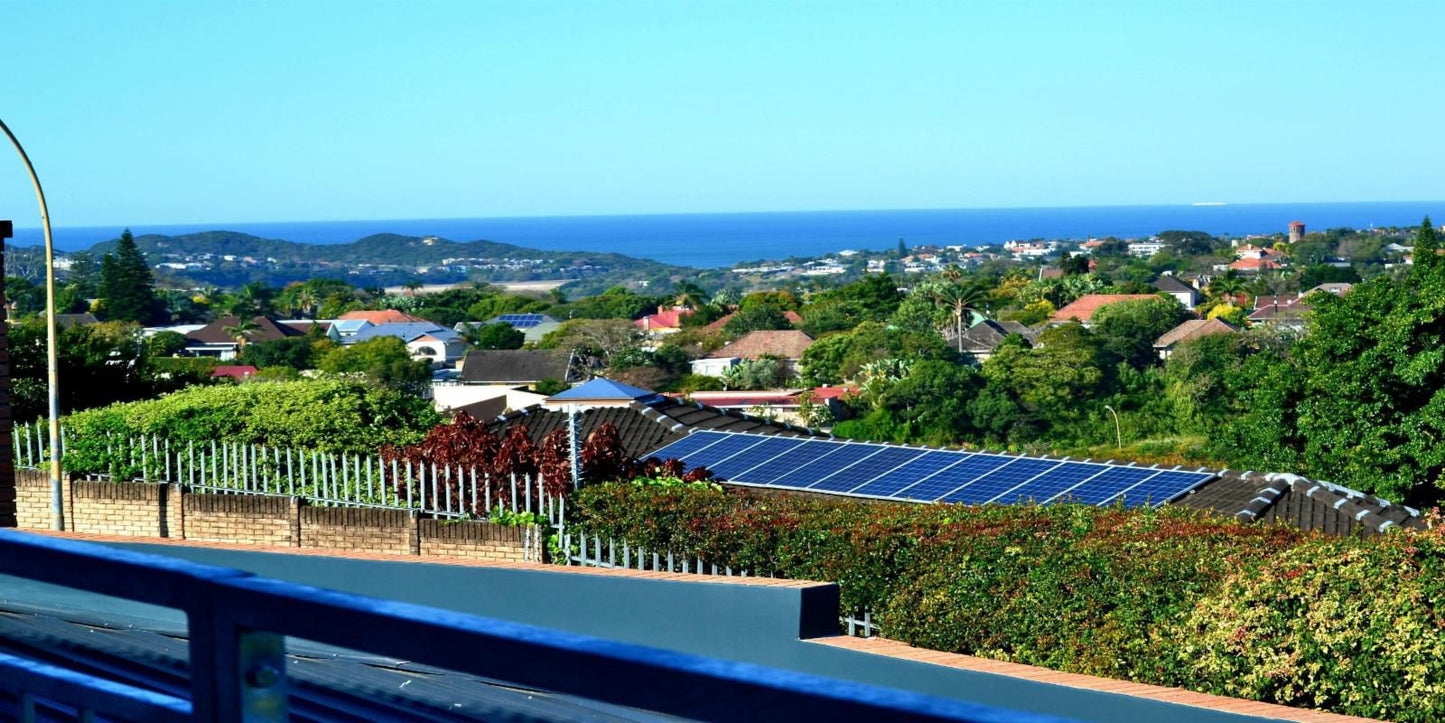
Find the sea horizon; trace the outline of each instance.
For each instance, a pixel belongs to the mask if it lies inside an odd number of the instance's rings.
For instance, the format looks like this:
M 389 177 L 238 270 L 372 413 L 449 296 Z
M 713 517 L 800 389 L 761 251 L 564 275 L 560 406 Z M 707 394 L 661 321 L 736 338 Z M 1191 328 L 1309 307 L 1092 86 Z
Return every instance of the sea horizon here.
M 1193 230 L 1237 236 L 1284 231 L 1289 222 L 1300 219 L 1312 230 L 1417 225 L 1424 216 L 1445 217 L 1445 201 L 1291 203 L 1232 203 L 1206 200 L 1189 204 L 1153 205 L 813 211 L 782 211 L 314 221 L 128 225 L 135 235 L 158 234 L 171 236 L 210 231 L 233 231 L 265 238 L 320 245 L 348 243 L 373 234 L 391 233 L 409 236 L 436 236 L 456 241 L 493 241 L 541 250 L 623 254 L 683 266 L 718 268 L 758 260 L 824 255 L 847 249 L 885 250 L 901 241 L 910 246 L 927 244 L 978 246 L 1018 239 L 1078 239 L 1103 236 L 1142 237 L 1168 230 Z M 53 230 L 58 251 L 76 252 L 118 236 L 123 226 L 56 226 Z M 33 228 L 15 228 L 14 246 L 33 246 L 43 243 L 43 232 Z

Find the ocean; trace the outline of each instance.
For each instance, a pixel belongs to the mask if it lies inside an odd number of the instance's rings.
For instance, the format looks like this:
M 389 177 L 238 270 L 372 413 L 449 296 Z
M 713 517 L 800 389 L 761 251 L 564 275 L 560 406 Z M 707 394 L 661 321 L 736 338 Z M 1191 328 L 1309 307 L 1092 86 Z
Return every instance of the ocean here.
M 726 267 L 741 262 L 797 256 L 817 256 L 845 249 L 891 249 L 902 239 L 907 245 L 977 245 L 1032 238 L 1138 237 L 1166 230 L 1193 230 L 1235 235 L 1285 231 L 1289 221 L 1300 220 L 1313 230 L 1337 227 L 1412 226 L 1429 213 L 1438 222 L 1445 221 L 1445 201 L 1425 202 L 1258 204 L 797 212 L 588 216 L 163 225 L 132 224 L 133 233 L 174 235 L 213 230 L 231 230 L 263 237 L 318 244 L 346 243 L 377 232 L 418 236 L 433 235 L 458 241 L 488 240 L 547 250 L 613 252 L 693 267 Z M 61 250 L 80 250 L 118 235 L 120 227 L 56 227 L 56 245 Z M 16 229 L 15 244 L 40 244 L 43 237 L 38 228 Z

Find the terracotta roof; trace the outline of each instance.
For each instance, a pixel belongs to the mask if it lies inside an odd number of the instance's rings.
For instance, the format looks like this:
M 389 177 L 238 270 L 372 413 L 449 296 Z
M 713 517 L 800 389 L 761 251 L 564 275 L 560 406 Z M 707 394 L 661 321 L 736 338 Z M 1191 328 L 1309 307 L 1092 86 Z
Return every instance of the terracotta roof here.
M 1217 319 L 1192 319 L 1184 322 L 1159 337 L 1154 343 L 1155 347 L 1170 347 L 1188 340 L 1219 333 L 1237 333 L 1237 329 L 1231 325 L 1216 318 Z
M 1280 264 L 1270 260 L 1261 258 L 1257 259 L 1251 258 L 1247 258 L 1238 260 L 1230 264 L 1228 268 L 1236 270 L 1245 270 L 1278 269 L 1283 267 Z
M 770 421 L 743 413 L 658 395 L 650 402 L 635 401 L 625 406 L 595 407 L 579 412 L 579 428 L 584 438 L 606 422 L 617 426 L 624 452 L 636 458 L 646 457 L 656 450 L 681 439 L 693 429 L 766 435 L 830 437 L 826 434 L 801 427 Z M 552 430 L 566 430 L 568 415 L 564 410 L 537 406 L 509 413 L 488 425 L 500 435 L 514 426 L 525 426 L 530 439 L 538 443 Z
M 858 387 L 850 386 L 829 386 L 825 387 L 817 387 L 811 390 L 812 397 L 814 401 L 839 398 L 855 393 L 859 391 Z
M 719 349 L 710 353 L 705 357 L 724 359 L 730 358 L 755 359 L 767 356 L 773 356 L 784 359 L 798 359 L 808 347 L 812 345 L 813 339 L 803 332 L 795 330 L 752 331 Z
M 186 335 L 190 341 L 208 344 L 236 344 L 235 335 L 225 329 L 234 327 L 239 323 L 237 317 L 226 316 Z M 288 337 L 304 335 L 304 332 L 286 325 L 279 324 L 267 317 L 257 316 L 251 320 L 258 328 L 246 335 L 249 342 L 273 341 Z
M 694 313 L 689 309 L 672 309 L 668 310 L 662 310 L 654 314 L 648 315 L 634 321 L 634 323 L 638 328 L 646 330 L 655 329 L 676 329 L 681 327 L 681 319 Z
M 734 311 L 706 325 L 704 328 L 712 332 L 719 332 L 738 313 Z M 788 321 L 795 326 L 801 325 L 805 321 L 797 312 L 790 310 L 786 310 L 783 314 Z
M 396 310 L 388 309 L 384 310 L 362 310 L 347 312 L 336 318 L 340 320 L 363 320 L 375 325 L 390 323 L 419 323 L 428 321 L 419 317 Z
M 1051 321 L 1064 322 L 1076 319 L 1082 322 L 1091 321 L 1095 313 L 1104 306 L 1123 301 L 1152 299 L 1161 298 L 1153 294 L 1089 294 L 1082 297 L 1060 309 L 1051 317 Z
M 258 372 L 257 367 L 250 365 L 222 365 L 215 367 L 211 375 L 212 378 L 230 377 L 240 379 L 254 375 Z

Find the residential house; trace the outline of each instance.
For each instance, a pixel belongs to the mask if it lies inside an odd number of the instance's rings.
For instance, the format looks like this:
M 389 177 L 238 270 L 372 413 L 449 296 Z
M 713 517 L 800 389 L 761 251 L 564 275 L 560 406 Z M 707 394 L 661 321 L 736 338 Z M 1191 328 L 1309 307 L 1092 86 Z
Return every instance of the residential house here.
M 678 332 L 682 327 L 682 318 L 692 314 L 694 310 L 684 307 L 676 307 L 666 310 L 660 310 L 656 313 L 647 315 L 633 322 L 642 331 L 650 336 L 661 336 Z
M 243 336 L 246 343 L 264 342 L 304 335 L 304 331 L 263 316 L 255 316 L 251 321 L 255 328 L 239 335 L 233 331 L 240 323 L 236 316 L 226 316 L 186 334 L 187 342 L 184 353 L 190 356 L 214 357 L 224 361 L 233 359 L 238 355 L 241 343 L 237 336 Z
M 1243 258 L 1227 265 L 1227 269 L 1233 270 L 1245 275 L 1251 275 L 1260 273 L 1264 271 L 1277 270 L 1283 268 L 1282 264 L 1266 258 Z
M 435 365 L 451 364 L 461 359 L 466 352 L 466 345 L 457 332 L 437 325 L 431 322 L 414 322 L 410 323 L 385 323 L 364 328 L 342 343 L 350 345 L 381 337 L 395 337 L 403 342 L 414 359 L 426 361 Z
M 1284 327 L 1302 331 L 1305 324 L 1304 316 L 1313 309 L 1302 297 L 1258 296 L 1255 302 L 1255 307 L 1247 317 L 1251 323 Z
M 376 326 L 366 319 L 337 319 L 331 321 L 327 330 L 328 338 L 337 343 L 346 343 L 361 330 Z
M 89 325 L 99 323 L 99 319 L 89 312 L 82 313 L 62 313 L 56 315 L 56 323 L 59 328 L 67 328 L 79 325 Z
M 357 320 L 363 320 L 375 325 L 395 323 L 417 323 L 428 322 L 424 319 L 398 310 L 386 309 L 384 310 L 360 310 L 347 312 L 336 318 L 340 321 Z
M 530 313 L 524 314 L 517 314 L 503 314 L 481 323 L 473 322 L 458 322 L 454 328 L 458 333 L 465 333 L 479 326 L 505 323 L 524 333 L 524 344 L 535 344 L 541 341 L 544 336 L 560 327 L 562 323 L 547 315 Z
M 1049 321 L 1056 324 L 1077 321 L 1087 326 L 1091 324 L 1094 316 L 1099 309 L 1109 304 L 1133 300 L 1155 299 L 1160 297 L 1154 294 L 1087 294 L 1060 309 L 1051 317 Z
M 721 332 L 729 321 L 738 313 L 734 311 L 708 324 L 703 328 L 713 333 Z M 782 315 L 794 326 L 799 326 L 804 323 L 804 319 L 797 312 L 790 310 L 785 310 Z
M 239 381 L 247 378 L 253 376 L 259 372 L 258 368 L 252 365 L 219 365 L 212 370 L 211 378 L 215 379 L 220 378 L 231 378 Z
M 798 425 L 807 425 L 800 412 L 805 398 L 809 403 L 827 407 L 836 419 L 845 412 L 841 399 L 846 394 L 856 392 L 855 387 L 821 387 L 814 389 L 794 389 L 759 391 L 699 391 L 686 395 L 687 400 L 719 409 L 735 411 L 752 415 L 766 420 Z
M 813 339 L 802 331 L 794 330 L 769 330 L 751 332 L 691 363 L 693 373 L 710 376 L 720 376 L 728 369 L 746 360 L 753 360 L 769 357 L 782 360 L 789 375 L 796 374 L 796 366 L 804 351 L 813 344 Z
M 1222 320 L 1217 319 L 1193 319 L 1187 320 L 1159 337 L 1153 345 L 1160 358 L 1165 359 L 1169 358 L 1177 346 L 1187 341 L 1214 334 L 1225 333 L 1238 333 L 1238 329 Z
M 1151 257 L 1167 248 L 1167 244 L 1160 242 L 1152 241 L 1133 242 L 1128 244 L 1127 249 L 1127 253 L 1131 256 L 1142 258 L 1147 258 Z
M 961 345 L 951 329 L 944 330 L 944 336 L 950 345 L 969 355 L 973 359 L 980 363 L 991 357 L 999 345 L 1010 335 L 1017 334 L 1021 336 L 1031 345 L 1036 341 L 1037 331 L 1019 322 L 1013 321 L 997 321 L 985 319 L 974 324 L 963 332 Z
M 1165 275 L 1153 282 L 1153 286 L 1161 292 L 1176 299 L 1188 310 L 1194 310 L 1200 299 L 1200 294 L 1197 288 L 1172 275 Z

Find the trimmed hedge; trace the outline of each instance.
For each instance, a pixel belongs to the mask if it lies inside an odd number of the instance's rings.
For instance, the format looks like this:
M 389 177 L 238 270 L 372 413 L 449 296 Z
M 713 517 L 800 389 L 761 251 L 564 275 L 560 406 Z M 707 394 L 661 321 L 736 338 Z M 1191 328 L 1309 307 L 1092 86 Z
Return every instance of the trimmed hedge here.
M 1437 720 L 1445 715 L 1445 547 L 1439 529 L 1360 539 L 1308 535 L 1289 527 L 1239 523 L 1180 508 L 1137 510 L 1070 505 L 976 507 L 861 503 L 713 488 L 664 488 L 611 484 L 584 488 L 568 500 L 569 521 L 576 529 L 655 550 L 668 550 L 758 574 L 839 582 L 845 611 L 872 609 L 886 637 L 922 647 L 1265 701 L 1403 721 Z
M 73 414 L 64 419 L 68 441 L 66 467 L 76 472 L 103 471 L 110 466 L 106 451 L 109 434 L 121 438 L 153 434 L 175 443 L 225 441 L 340 452 L 375 452 L 382 444 L 410 444 L 420 440 L 441 420 L 429 401 L 363 382 L 328 379 L 280 382 L 250 382 L 241 384 L 192 387 L 152 400 L 114 404 Z

